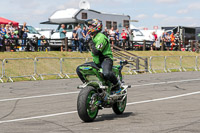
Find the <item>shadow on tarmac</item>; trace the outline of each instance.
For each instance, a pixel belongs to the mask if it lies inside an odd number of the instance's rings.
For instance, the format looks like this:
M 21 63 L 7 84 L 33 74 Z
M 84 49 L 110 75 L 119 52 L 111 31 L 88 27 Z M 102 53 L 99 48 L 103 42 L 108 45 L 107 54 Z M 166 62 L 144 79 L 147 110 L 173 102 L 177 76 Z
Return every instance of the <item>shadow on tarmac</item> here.
M 113 120 L 117 119 L 124 118 L 131 116 L 133 116 L 137 115 L 132 112 L 125 112 L 121 115 L 117 115 L 113 113 L 114 114 L 106 114 L 98 115 L 94 122 L 100 122 L 108 120 Z

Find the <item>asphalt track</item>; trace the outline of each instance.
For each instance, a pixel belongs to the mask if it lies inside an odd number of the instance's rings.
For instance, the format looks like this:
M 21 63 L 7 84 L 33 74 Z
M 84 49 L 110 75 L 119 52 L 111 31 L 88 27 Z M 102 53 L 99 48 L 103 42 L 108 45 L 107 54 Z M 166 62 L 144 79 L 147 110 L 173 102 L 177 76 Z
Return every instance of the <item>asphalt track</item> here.
M 94 122 L 90 123 L 85 123 L 80 120 L 77 113 L 76 108 L 77 97 L 79 91 L 75 87 L 80 84 L 79 79 L 50 80 L 46 81 L 31 81 L 27 82 L 5 83 L 0 83 L 0 133 L 92 133 L 148 133 L 200 133 L 200 72 L 183 72 L 178 73 L 156 74 L 146 74 L 131 76 L 125 76 L 125 83 L 132 85 L 128 92 L 128 103 L 124 114 L 120 116 L 115 115 L 111 109 L 105 109 L 100 111 L 98 116 Z

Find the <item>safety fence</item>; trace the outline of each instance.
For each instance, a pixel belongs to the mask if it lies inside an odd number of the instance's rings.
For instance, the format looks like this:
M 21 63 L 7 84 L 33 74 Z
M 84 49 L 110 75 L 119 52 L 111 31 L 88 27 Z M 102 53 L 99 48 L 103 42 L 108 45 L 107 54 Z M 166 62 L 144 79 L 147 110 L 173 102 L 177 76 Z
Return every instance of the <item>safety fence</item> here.
M 83 64 L 87 62 L 88 62 L 90 61 L 86 58 L 81 58 L 81 57 L 79 58 L 61 58 L 61 72 L 64 76 L 65 74 L 65 77 L 70 78 L 70 75 L 75 75 L 76 73 L 76 67 L 77 69 L 78 65 Z
M 166 57 L 164 56 L 151 56 L 149 60 L 149 72 L 152 73 L 157 73 L 157 71 L 167 72 L 166 67 Z
M 3 79 L 2 81 L 3 75 L 3 60 L 0 59 L 0 65 L 1 63 L 0 68 L 0 80 L 3 84 Z
M 42 76 L 48 76 L 53 75 L 57 76 L 61 78 L 64 78 L 61 75 L 61 62 L 60 60 L 62 59 L 55 57 L 36 57 L 34 63 L 35 75 L 38 75 L 43 81 L 44 77 Z
M 50 57 L 37 57 L 35 58 L 18 58 L 4 59 L 0 59 L 0 64 L 1 62 L 0 69 L 0 82 L 3 82 L 5 78 L 5 80 L 13 82 L 14 77 L 15 78 L 29 78 L 35 80 L 39 79 L 44 80 L 44 76 L 55 76 L 61 78 L 72 78 L 75 74 L 76 76 L 76 70 L 77 66 L 83 64 L 87 62 L 91 62 L 93 58 L 86 58 L 82 57 L 76 58 L 64 57 L 66 58 Z M 150 73 L 170 72 L 179 71 L 199 71 L 200 69 L 200 56 L 153 56 L 149 57 L 138 57 L 138 58 L 142 58 L 147 60 L 144 62 L 140 62 L 144 64 L 148 63 L 148 68 L 135 66 L 136 65 L 131 62 L 130 61 L 129 65 L 125 66 L 122 72 L 127 74 L 131 74 L 146 73 L 148 69 L 149 74 Z M 114 58 L 114 65 L 118 65 L 121 59 L 121 57 L 118 57 Z M 137 58 L 129 57 L 125 57 L 128 59 L 133 61 L 134 62 L 139 60 Z
M 186 71 L 196 71 L 200 70 L 200 56 L 152 56 L 151 58 L 150 56 L 149 67 L 149 73 L 156 73 L 161 71 L 164 72 L 181 71 L 179 72 Z
M 29 77 L 34 79 L 35 80 L 37 79 L 33 76 L 35 75 L 34 72 L 34 59 L 32 58 L 11 58 L 9 59 L 4 59 L 3 62 L 3 76 L 5 77 L 12 82 L 13 82 L 13 79 L 11 78 L 18 78 Z

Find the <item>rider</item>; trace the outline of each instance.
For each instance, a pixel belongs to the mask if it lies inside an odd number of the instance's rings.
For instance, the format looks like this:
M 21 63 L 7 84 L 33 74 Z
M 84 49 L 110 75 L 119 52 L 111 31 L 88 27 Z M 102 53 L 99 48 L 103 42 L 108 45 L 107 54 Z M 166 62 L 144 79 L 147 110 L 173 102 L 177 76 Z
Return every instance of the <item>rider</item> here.
M 120 85 L 120 83 L 115 75 L 112 71 L 113 63 L 113 57 L 112 52 L 108 38 L 103 34 L 101 33 L 102 29 L 102 21 L 101 21 L 97 19 L 90 19 L 86 21 L 86 23 L 88 26 L 88 30 L 87 34 L 89 34 L 90 35 L 92 40 L 91 43 L 91 51 L 93 59 L 93 62 L 85 63 L 91 65 L 96 66 L 103 69 L 103 74 L 105 79 L 110 81 L 113 85 L 114 86 L 112 90 L 113 91 L 121 92 Z M 76 69 L 77 73 L 82 82 L 85 83 L 85 81 L 79 69 L 80 66 Z

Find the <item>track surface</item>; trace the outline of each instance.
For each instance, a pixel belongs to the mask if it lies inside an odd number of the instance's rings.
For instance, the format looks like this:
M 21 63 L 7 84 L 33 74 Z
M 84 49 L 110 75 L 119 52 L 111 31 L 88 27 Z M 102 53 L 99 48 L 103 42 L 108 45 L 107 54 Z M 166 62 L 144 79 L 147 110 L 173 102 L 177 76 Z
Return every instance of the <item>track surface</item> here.
M 104 132 L 109 133 L 117 133 L 115 132 L 124 133 L 200 133 L 200 72 L 187 72 L 183 73 L 151 74 L 131 76 L 125 76 L 125 82 L 134 86 L 128 90 L 128 104 L 124 114 L 120 116 L 116 116 L 112 111 L 112 109 L 105 109 L 100 111 L 98 116 L 93 123 L 84 123 L 80 120 L 76 111 L 76 107 L 78 91 L 75 87 L 81 83 L 78 79 L 55 80 L 43 81 L 37 81 L 10 83 L 0 83 L 0 133 L 89 133 L 91 132 L 100 133 Z

